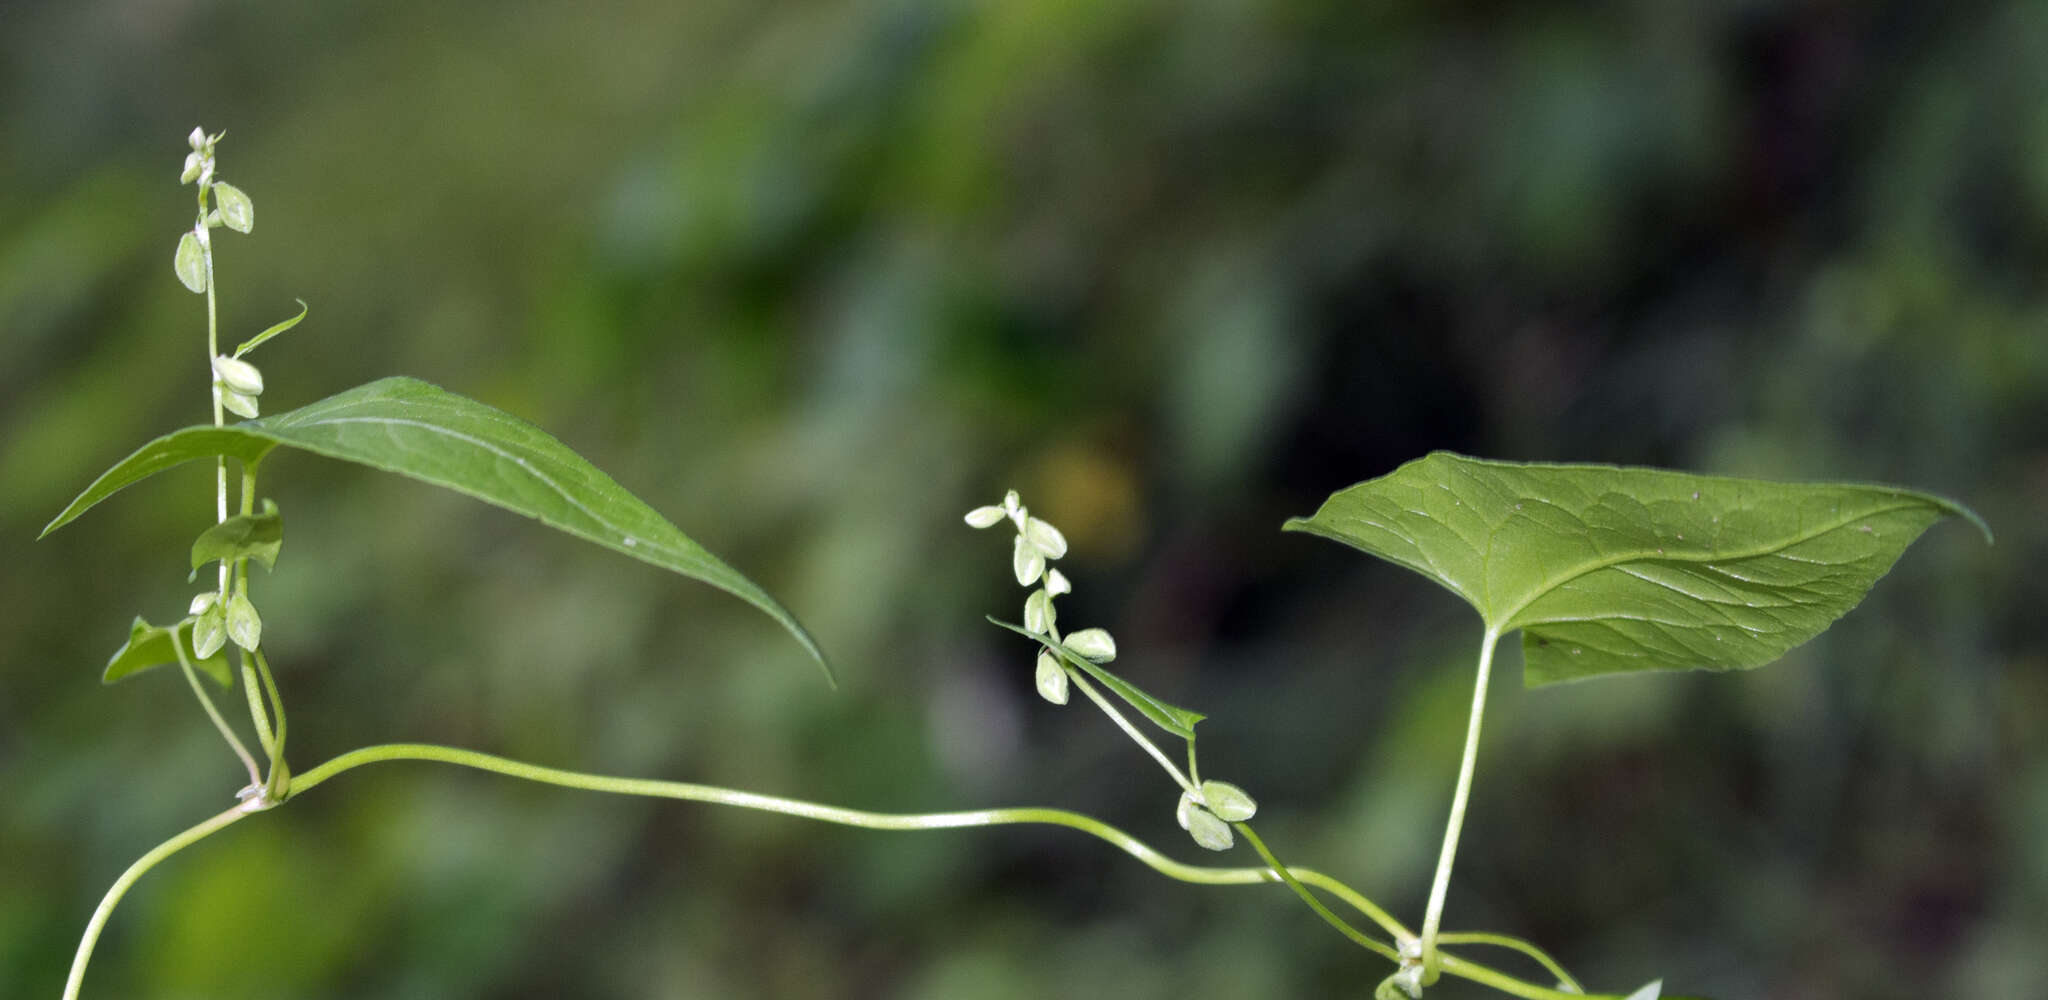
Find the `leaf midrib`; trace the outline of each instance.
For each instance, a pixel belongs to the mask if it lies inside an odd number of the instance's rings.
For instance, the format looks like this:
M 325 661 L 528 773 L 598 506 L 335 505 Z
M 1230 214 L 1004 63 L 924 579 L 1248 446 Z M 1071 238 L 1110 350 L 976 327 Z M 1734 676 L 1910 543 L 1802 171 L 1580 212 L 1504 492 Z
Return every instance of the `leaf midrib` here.
M 1653 550 L 1636 550 L 1597 560 L 1554 581 L 1549 580 L 1499 618 L 1483 614 L 1489 626 L 1505 631 L 1508 623 L 1537 600 L 1576 579 L 1630 561 L 1657 561 L 1699 564 L 1755 558 L 1779 551 L 1841 529 L 1858 520 L 1910 509 L 1923 504 L 1902 502 L 1841 518 L 1825 526 L 1804 532 L 1784 541 L 1733 552 L 1718 552 L 1695 555 L 1674 555 Z

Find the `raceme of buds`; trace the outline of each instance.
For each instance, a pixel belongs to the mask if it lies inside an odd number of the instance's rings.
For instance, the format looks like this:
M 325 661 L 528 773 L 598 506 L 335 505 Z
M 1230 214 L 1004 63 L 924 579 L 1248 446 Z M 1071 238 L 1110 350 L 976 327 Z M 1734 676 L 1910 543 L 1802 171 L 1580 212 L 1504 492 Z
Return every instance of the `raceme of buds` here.
M 1056 642 L 1062 641 L 1056 629 L 1057 613 L 1052 600 L 1073 590 L 1069 579 L 1049 563 L 1066 555 L 1068 544 L 1062 533 L 1048 522 L 1031 515 L 1015 490 L 1007 491 L 1000 505 L 976 507 L 963 518 L 971 528 L 986 529 L 1008 520 L 1014 528 L 1012 570 L 1020 586 L 1035 587 L 1024 604 L 1023 629 Z M 1038 655 L 1037 684 L 1041 696 L 1058 705 L 1067 703 L 1069 677 L 1050 649 Z M 1071 650 L 1096 662 L 1107 662 L 1115 657 L 1115 641 L 1104 629 L 1092 628 L 1077 631 L 1063 640 Z

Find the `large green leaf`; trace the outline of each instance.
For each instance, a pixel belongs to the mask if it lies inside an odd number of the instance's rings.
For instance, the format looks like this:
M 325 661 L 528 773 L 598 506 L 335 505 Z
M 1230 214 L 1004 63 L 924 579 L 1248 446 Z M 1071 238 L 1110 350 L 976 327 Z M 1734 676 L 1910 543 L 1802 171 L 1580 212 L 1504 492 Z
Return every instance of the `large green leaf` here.
M 1522 629 L 1526 682 L 1531 686 L 1610 673 L 1655 669 L 1732 669 L 1762 666 L 1818 634 L 1856 605 L 1926 527 L 1948 516 L 1962 517 L 1991 535 L 1978 515 L 1945 498 L 1889 486 L 1839 483 L 1782 483 L 1627 467 L 1496 462 L 1439 452 L 1333 494 L 1312 517 L 1291 519 L 1284 527 L 1337 540 L 1430 577 L 1471 603 L 1495 635 Z
M 42 530 L 45 536 L 123 487 L 184 462 L 223 455 L 249 463 L 280 445 L 404 475 L 460 492 L 633 557 L 726 590 L 765 611 L 795 636 L 831 679 L 831 670 L 818 646 L 796 618 L 751 581 L 713 555 L 616 482 L 539 428 L 504 412 L 417 380 L 395 376 L 367 384 L 298 409 L 225 427 L 191 427 L 153 440 L 103 474 Z

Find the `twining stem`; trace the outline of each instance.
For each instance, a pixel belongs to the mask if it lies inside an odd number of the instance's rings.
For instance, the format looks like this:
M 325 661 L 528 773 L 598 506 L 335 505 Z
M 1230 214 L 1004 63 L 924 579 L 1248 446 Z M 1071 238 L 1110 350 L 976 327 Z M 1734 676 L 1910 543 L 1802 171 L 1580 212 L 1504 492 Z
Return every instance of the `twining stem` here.
M 184 650 L 184 641 L 174 628 L 172 636 L 172 645 L 190 687 L 220 734 L 248 770 L 251 787 L 261 787 L 263 780 L 257 765 L 252 756 L 221 715 L 200 684 L 194 666 Z
M 256 729 L 259 742 L 268 760 L 274 763 L 278 755 L 278 748 L 274 734 L 263 706 L 254 669 L 243 658 L 239 670 L 253 723 Z
M 218 379 L 212 368 L 213 358 L 218 355 L 217 310 L 214 263 L 206 219 L 207 184 L 201 183 L 199 190 L 199 220 L 197 225 L 205 272 L 208 332 L 208 376 L 213 385 L 211 392 L 213 425 L 217 427 L 223 426 L 225 414 Z M 227 518 L 227 476 L 224 456 L 216 455 L 216 502 L 217 522 L 225 522 Z M 229 565 L 224 559 L 220 565 L 218 595 L 224 605 L 228 597 Z
M 1322 889 L 1373 919 L 1399 941 L 1413 936 L 1407 929 L 1342 881 L 1310 868 L 1279 866 L 1251 831 L 1241 828 L 1272 866 L 1263 868 L 1215 868 L 1185 864 L 1167 857 L 1124 830 L 1082 814 L 1050 808 L 1014 808 L 927 814 L 879 813 L 691 783 L 594 775 L 539 766 L 464 749 L 425 744 L 386 744 L 349 751 L 291 779 L 285 799 L 293 798 L 344 772 L 370 764 L 397 761 L 419 761 L 451 764 L 558 786 L 598 792 L 703 802 L 771 812 L 868 829 L 898 831 L 1032 824 L 1066 827 L 1103 840 L 1163 875 L 1186 883 L 1208 885 L 1251 885 L 1279 883 Z M 260 809 L 252 803 L 232 808 L 156 846 L 128 868 L 103 898 L 78 946 L 64 1000 L 76 1000 L 92 951 L 113 908 L 137 879 L 172 854 Z M 1447 953 L 1440 956 L 1442 970 L 1530 1000 L 1622 1000 L 1618 996 L 1570 993 L 1535 985 L 1498 970 Z M 1385 945 L 1373 941 L 1374 950 L 1388 955 Z
M 1072 685 L 1078 687 L 1134 741 L 1159 763 L 1181 788 L 1189 792 L 1196 792 L 1196 786 L 1154 743 L 1139 730 L 1083 676 L 1081 672 L 1063 664 Z
M 1294 891 L 1311 909 L 1350 940 L 1392 961 L 1400 962 L 1400 954 L 1395 948 L 1369 937 L 1331 910 L 1303 885 L 1292 869 L 1282 864 L 1246 822 L 1238 822 L 1231 824 L 1253 847 L 1260 856 L 1290 889 Z M 1397 940 L 1407 935 L 1403 931 L 1395 933 Z
M 77 1000 L 85 972 L 98 939 L 112 911 L 135 881 L 169 856 L 250 814 L 243 806 L 236 806 L 190 828 L 155 847 L 134 862 L 115 882 L 103 898 L 93 915 L 75 953 L 64 993 L 64 1000 Z
M 1553 975 L 1559 983 L 1573 992 L 1583 993 L 1583 986 L 1547 953 L 1529 942 L 1504 935 L 1480 932 L 1446 932 L 1438 935 L 1437 942 L 1443 946 L 1454 946 L 1464 944 L 1502 947 L 1517 951 L 1537 962 Z
M 1500 633 L 1490 626 L 1483 637 L 1465 744 L 1453 800 L 1422 928 L 1423 984 L 1428 985 L 1436 981 L 1440 965 L 1437 949 L 1440 921 L 1455 856 L 1469 797 L 1482 725 L 1492 657 Z

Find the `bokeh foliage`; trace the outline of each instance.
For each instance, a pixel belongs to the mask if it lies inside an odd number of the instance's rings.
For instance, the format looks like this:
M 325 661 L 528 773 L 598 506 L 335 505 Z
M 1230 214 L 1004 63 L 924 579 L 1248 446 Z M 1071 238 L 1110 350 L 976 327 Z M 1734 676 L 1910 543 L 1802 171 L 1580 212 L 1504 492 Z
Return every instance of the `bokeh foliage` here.
M 1133 680 L 1204 713 L 1204 764 L 1257 794 L 1274 845 L 1418 914 L 1454 767 L 1477 623 L 1461 605 L 1401 572 L 1277 529 L 1329 493 L 1438 446 L 1492 457 L 1649 463 L 1740 475 L 1893 481 L 1957 496 L 2000 531 L 1992 550 L 1956 527 L 1934 532 L 1836 629 L 1763 672 L 1631 679 L 1525 694 L 1506 658 L 1446 924 L 1527 933 L 1596 985 L 1646 981 L 1723 997 L 2030 995 L 2048 975 L 2048 644 L 2039 625 L 2048 537 L 2048 13 L 2035 3 L 1541 5 L 1509 3 L 619 3 L 603 4 L 12 4 L 0 18 L 0 539 L 0 983 L 52 996 L 92 902 L 135 853 L 223 804 L 236 770 L 171 677 L 100 689 L 97 672 L 133 614 L 173 617 L 186 601 L 184 550 L 212 507 L 198 467 L 141 487 L 40 544 L 33 534 L 94 473 L 152 435 L 206 419 L 203 312 L 168 267 L 191 206 L 175 178 L 190 127 L 225 128 L 221 173 L 262 204 L 261 225 L 218 251 L 229 341 L 311 303 L 306 324 L 265 350 L 266 408 L 286 409 L 387 373 L 441 383 L 546 426 L 794 609 L 843 672 L 835 695 L 773 624 L 731 598 L 418 485 L 295 457 L 266 466 L 292 530 L 275 575 L 256 580 L 301 768 L 364 741 L 444 741 L 570 767 L 709 781 L 889 810 L 1042 803 L 1084 809 L 1171 845 L 1173 795 L 1105 725 L 1036 702 L 1029 653 L 981 616 L 1015 617 L 1004 555 L 958 517 L 1014 485 L 1073 542 L 1071 617 L 1112 627 Z M 1060 832 L 885 835 L 524 786 L 403 765 L 349 776 L 152 874 L 116 919 L 88 985 L 93 996 L 1357 996 L 1383 972 L 1277 891 L 1193 889 Z

